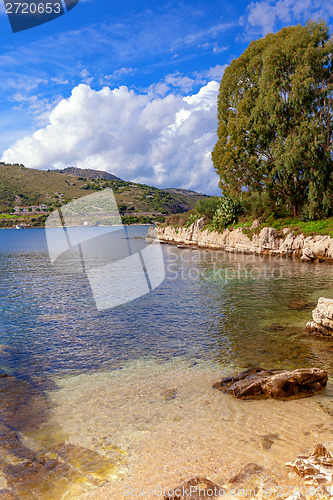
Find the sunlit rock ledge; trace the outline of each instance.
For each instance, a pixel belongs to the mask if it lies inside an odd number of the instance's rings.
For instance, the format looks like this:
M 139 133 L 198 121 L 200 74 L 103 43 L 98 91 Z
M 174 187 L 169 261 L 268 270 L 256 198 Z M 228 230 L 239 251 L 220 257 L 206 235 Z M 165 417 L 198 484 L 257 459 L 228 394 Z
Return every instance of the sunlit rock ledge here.
M 233 230 L 227 229 L 220 233 L 206 229 L 202 229 L 204 225 L 204 218 L 198 220 L 187 228 L 183 227 L 178 228 L 171 226 L 150 228 L 147 237 L 149 241 L 157 240 L 164 243 L 222 250 L 233 252 L 238 252 L 264 254 L 277 255 L 275 256 L 297 257 L 306 262 L 316 262 L 326 261 L 333 262 L 333 239 L 327 235 L 305 236 L 301 234 L 296 235 L 287 228 L 280 234 L 273 228 L 267 227 L 263 228 L 258 234 L 254 233 L 251 238 L 244 233 L 241 227 Z

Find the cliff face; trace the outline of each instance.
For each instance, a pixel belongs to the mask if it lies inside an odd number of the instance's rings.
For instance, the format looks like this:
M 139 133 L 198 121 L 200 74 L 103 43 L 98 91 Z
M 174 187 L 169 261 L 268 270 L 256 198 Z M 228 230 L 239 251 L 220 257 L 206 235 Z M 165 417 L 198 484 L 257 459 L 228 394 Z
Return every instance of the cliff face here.
M 204 219 L 199 219 L 188 228 L 177 228 L 169 226 L 163 227 L 157 227 L 148 233 L 148 237 L 157 239 L 162 242 L 180 245 L 184 245 L 204 248 L 219 249 L 232 252 L 238 252 L 264 254 L 292 256 L 296 256 L 301 258 L 301 260 L 309 262 L 317 260 L 322 260 L 333 261 L 333 239 L 326 235 L 321 235 L 304 237 L 304 234 L 296 235 L 287 229 L 284 230 L 284 236 L 280 236 L 274 228 L 264 227 L 259 234 L 253 234 L 251 240 L 240 228 L 232 230 L 227 229 L 220 233 L 214 231 L 202 230 L 204 223 Z

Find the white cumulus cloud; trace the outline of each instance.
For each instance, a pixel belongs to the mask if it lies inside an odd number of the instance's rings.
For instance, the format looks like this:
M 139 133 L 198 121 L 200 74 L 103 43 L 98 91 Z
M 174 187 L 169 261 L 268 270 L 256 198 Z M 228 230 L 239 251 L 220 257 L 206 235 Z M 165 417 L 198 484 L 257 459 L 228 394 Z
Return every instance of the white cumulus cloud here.
M 82 83 L 73 89 L 70 97 L 59 102 L 51 112 L 46 126 L 19 140 L 3 153 L 1 160 L 5 162 L 22 163 L 28 167 L 43 169 L 73 166 L 95 169 L 111 172 L 121 178 L 162 187 L 181 187 L 213 194 L 218 193 L 218 177 L 213 168 L 210 153 L 216 141 L 217 120 L 216 115 L 216 104 L 219 84 L 215 81 L 211 81 L 200 89 L 198 93 L 184 97 L 180 95 L 170 94 L 163 97 L 150 93 L 137 93 L 124 86 L 112 89 L 106 87 L 99 91 L 94 90 L 88 85 Z
M 314 20 L 321 19 L 327 20 L 333 13 L 333 3 L 329 0 L 264 0 L 251 2 L 247 8 L 246 16 L 243 17 L 242 22 L 246 27 L 247 33 L 252 36 L 256 34 L 265 35 L 270 32 L 274 32 L 279 23 L 283 23 L 285 25 L 289 25 L 293 23 L 305 22 L 310 18 Z

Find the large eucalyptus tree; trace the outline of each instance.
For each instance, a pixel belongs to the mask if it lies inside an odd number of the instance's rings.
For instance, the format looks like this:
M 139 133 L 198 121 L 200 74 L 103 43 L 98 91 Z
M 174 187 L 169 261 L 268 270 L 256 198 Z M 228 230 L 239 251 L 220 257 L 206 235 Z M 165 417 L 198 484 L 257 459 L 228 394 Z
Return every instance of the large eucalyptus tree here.
M 333 44 L 327 25 L 323 22 L 310 22 L 305 26 L 300 25 L 286 28 L 251 43 L 241 56 L 233 61 L 226 70 L 221 82 L 218 100 L 218 140 L 212 155 L 214 165 L 220 176 L 220 185 L 224 193 L 234 195 L 243 192 L 267 192 L 273 205 L 287 208 L 294 217 L 303 214 L 311 219 L 330 215 L 333 211 L 333 159 L 332 155 L 333 111 L 333 70 L 332 66 Z

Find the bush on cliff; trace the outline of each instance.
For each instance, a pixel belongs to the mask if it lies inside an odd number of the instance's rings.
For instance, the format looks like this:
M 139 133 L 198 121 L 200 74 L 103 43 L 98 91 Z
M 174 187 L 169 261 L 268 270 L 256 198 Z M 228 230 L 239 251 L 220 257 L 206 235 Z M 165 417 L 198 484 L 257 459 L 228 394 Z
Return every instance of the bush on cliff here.
M 218 207 L 212 219 L 211 228 L 217 231 L 220 231 L 224 229 L 230 224 L 237 223 L 239 216 L 244 212 L 243 206 L 241 201 L 231 197 L 231 196 L 226 195 L 221 198 L 220 199 Z

